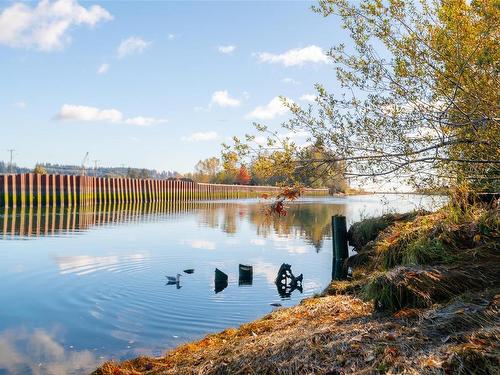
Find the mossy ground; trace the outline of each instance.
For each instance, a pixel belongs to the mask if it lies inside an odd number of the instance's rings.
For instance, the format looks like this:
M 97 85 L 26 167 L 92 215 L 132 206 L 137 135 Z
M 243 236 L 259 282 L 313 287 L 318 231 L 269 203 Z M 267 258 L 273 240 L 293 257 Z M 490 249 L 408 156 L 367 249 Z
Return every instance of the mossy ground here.
M 122 374 L 409 374 L 500 374 L 500 301 L 499 212 L 497 203 L 482 204 L 474 202 L 456 199 L 436 213 L 422 213 L 382 219 L 383 223 L 376 223 L 373 218 L 364 229 L 362 223 L 356 226 L 363 237 L 357 242 L 358 255 L 346 263 L 353 265 L 352 280 L 333 282 L 322 296 L 304 300 L 299 306 L 278 310 L 258 320 L 173 349 L 160 358 L 142 357 L 121 363 L 107 362 L 95 371 L 95 375 Z

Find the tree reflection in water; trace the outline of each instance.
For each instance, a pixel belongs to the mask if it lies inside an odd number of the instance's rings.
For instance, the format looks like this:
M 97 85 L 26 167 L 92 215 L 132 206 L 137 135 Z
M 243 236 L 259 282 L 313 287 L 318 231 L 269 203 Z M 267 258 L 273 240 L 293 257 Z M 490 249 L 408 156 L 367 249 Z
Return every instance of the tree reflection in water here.
M 247 219 L 254 225 L 256 233 L 261 237 L 268 238 L 274 235 L 281 237 L 300 236 L 317 251 L 321 249 L 324 238 L 331 237 L 331 216 L 335 214 L 345 214 L 345 205 L 337 205 L 317 203 L 295 202 L 290 205 L 287 216 L 276 218 L 268 216 L 263 212 L 263 205 L 228 202 L 179 202 L 175 205 L 162 202 L 150 204 L 124 204 L 100 205 L 87 209 L 81 209 L 74 207 L 48 207 L 4 208 L 0 215 L 0 233 L 3 237 L 12 236 L 24 236 L 28 237 L 71 233 L 87 230 L 95 226 L 132 222 L 143 222 L 175 219 L 183 215 L 195 212 L 198 216 L 198 221 L 200 225 L 212 228 L 217 228 L 228 234 L 237 234 L 242 222 Z
M 279 236 L 287 237 L 294 236 L 304 238 L 306 242 L 312 245 L 318 253 L 322 247 L 324 238 L 331 237 L 331 217 L 336 214 L 341 215 L 345 215 L 345 205 L 337 205 L 317 203 L 303 203 L 297 202 L 290 205 L 287 216 L 277 218 L 264 215 L 261 210 L 255 208 L 250 211 L 250 221 L 256 226 L 258 235 L 265 238 L 270 237 L 274 232 Z

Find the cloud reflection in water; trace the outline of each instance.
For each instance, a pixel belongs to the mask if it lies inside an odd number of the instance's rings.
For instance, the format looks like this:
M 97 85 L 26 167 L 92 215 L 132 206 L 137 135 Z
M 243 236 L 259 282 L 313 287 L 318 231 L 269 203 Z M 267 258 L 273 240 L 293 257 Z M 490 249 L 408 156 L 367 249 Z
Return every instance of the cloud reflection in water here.
M 0 333 L 0 373 L 5 373 L 9 375 L 19 375 L 24 374 L 47 375 L 85 374 L 94 370 L 104 359 L 102 358 L 97 358 L 95 354 L 87 350 L 80 351 L 71 349 L 66 349 L 56 340 L 55 335 L 41 329 L 31 331 L 21 328 L 17 329 L 10 329 Z
M 81 276 L 102 270 L 113 271 L 119 271 L 121 264 L 142 263 L 145 259 L 149 258 L 149 254 L 145 253 L 136 253 L 135 254 L 96 256 L 85 255 L 71 256 L 59 256 L 55 259 L 61 274 L 75 274 Z

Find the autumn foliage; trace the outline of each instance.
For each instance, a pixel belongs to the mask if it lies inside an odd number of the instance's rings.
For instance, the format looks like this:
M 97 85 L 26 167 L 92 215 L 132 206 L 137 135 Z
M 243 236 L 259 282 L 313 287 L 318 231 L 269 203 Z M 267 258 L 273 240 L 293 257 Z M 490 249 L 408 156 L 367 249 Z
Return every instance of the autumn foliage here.
M 248 185 L 251 179 L 251 176 L 247 168 L 243 165 L 241 165 L 237 176 L 237 180 L 238 184 L 244 185 Z

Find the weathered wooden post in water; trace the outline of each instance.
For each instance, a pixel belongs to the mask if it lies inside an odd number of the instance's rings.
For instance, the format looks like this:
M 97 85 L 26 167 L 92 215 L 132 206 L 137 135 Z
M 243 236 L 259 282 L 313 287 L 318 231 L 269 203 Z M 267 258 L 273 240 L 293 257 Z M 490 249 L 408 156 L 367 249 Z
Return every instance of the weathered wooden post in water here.
M 347 270 L 344 266 L 345 261 L 348 257 L 347 231 L 346 220 L 346 216 L 336 215 L 332 217 L 333 252 L 332 269 L 332 280 L 345 280 L 347 277 Z

